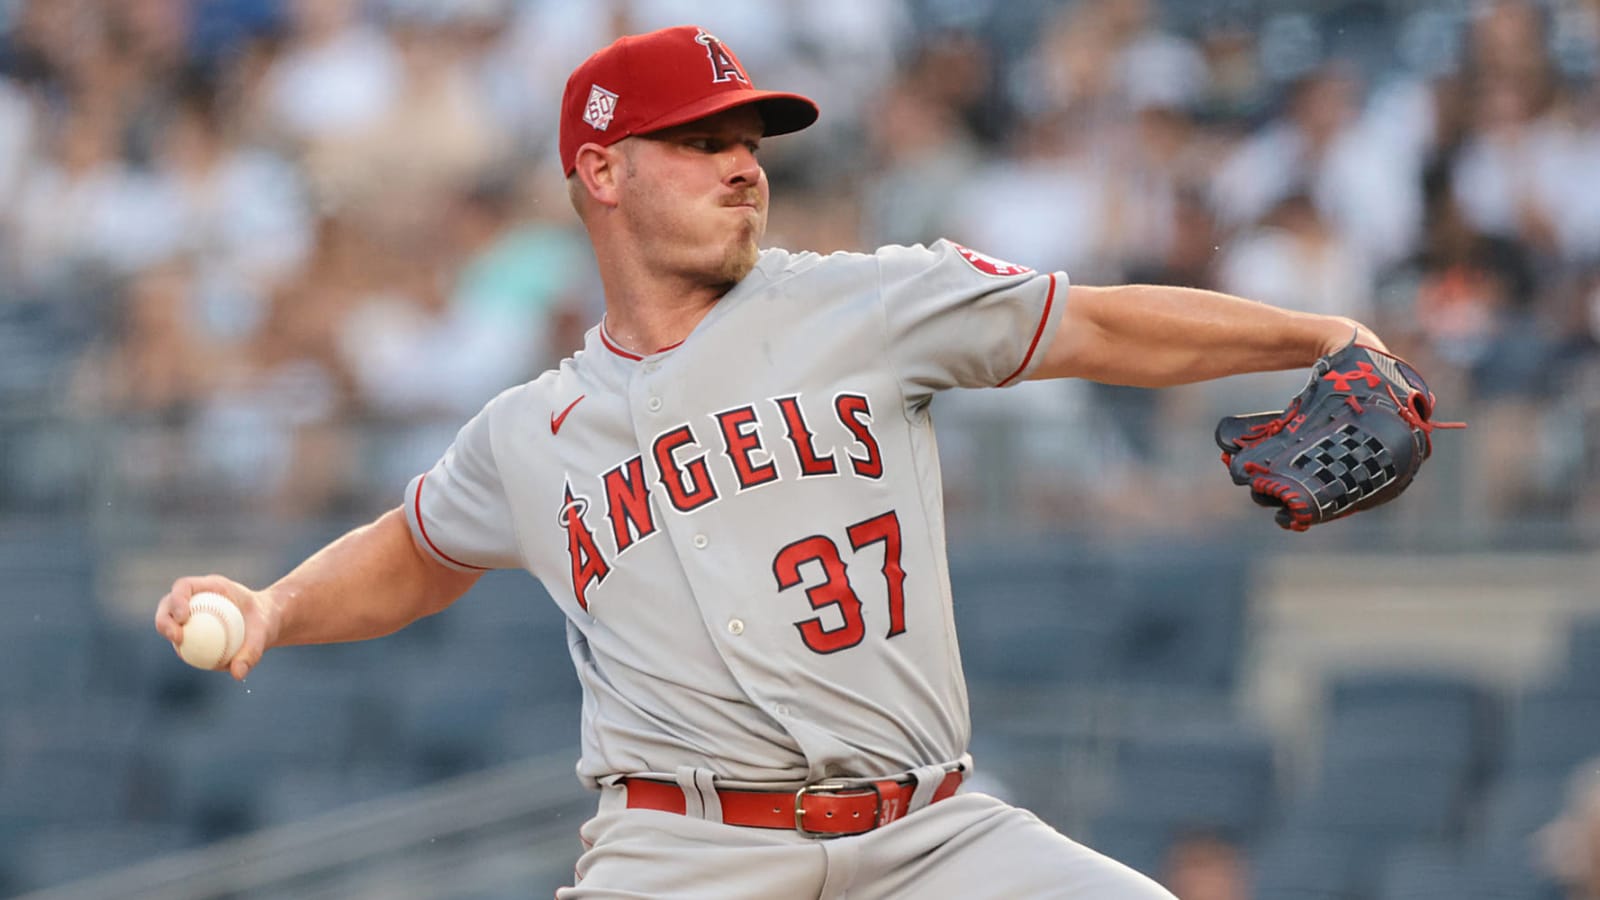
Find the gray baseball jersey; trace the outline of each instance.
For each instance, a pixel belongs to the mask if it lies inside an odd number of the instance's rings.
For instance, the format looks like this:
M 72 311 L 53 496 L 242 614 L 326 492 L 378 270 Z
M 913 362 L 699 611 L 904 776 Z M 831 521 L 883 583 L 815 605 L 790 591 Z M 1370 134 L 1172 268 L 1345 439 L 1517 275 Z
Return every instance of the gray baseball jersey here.
M 440 462 L 409 485 L 404 505 L 414 535 L 441 563 L 461 570 L 524 567 L 540 579 L 567 617 L 570 649 L 584 690 L 580 776 L 592 784 L 607 776 L 700 767 L 741 782 L 891 774 L 960 758 L 970 738 L 967 700 L 952 617 L 939 468 L 928 404 L 941 388 L 1009 385 L 1023 378 L 1043 357 L 1067 289 L 1064 275 L 1034 273 L 942 240 L 930 247 L 886 247 L 873 254 L 763 252 L 755 269 L 712 308 L 684 342 L 644 357 L 627 352 L 596 326 L 583 350 L 535 380 L 500 394 L 463 428 Z

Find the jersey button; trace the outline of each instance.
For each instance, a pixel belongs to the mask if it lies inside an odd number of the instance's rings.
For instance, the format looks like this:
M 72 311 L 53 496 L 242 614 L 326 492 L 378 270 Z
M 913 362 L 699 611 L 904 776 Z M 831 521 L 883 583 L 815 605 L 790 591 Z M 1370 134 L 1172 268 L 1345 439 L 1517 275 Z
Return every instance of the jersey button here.
M 692 540 L 694 547 L 698 549 L 705 549 L 709 543 L 707 536 L 703 534 L 695 534 Z
M 775 713 L 780 717 L 786 717 L 790 716 L 790 709 L 785 705 L 781 704 L 775 707 Z
M 662 407 L 662 400 L 658 397 L 650 397 L 647 403 L 647 408 L 652 412 L 658 412 Z
M 744 630 L 744 624 L 740 618 L 734 618 L 729 620 L 727 627 L 729 633 L 735 636 L 741 635 Z

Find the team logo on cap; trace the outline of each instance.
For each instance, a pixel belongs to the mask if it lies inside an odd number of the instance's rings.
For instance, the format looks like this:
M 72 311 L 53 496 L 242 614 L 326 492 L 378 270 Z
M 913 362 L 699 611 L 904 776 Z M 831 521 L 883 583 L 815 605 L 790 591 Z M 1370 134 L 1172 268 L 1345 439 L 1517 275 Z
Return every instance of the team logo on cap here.
M 731 53 L 719 39 L 701 29 L 694 40 L 705 46 L 712 68 L 713 82 L 720 83 L 736 80 L 749 84 L 749 79 Z
M 582 120 L 597 130 L 603 131 L 607 129 L 613 118 L 618 95 L 593 84 L 586 102 Z

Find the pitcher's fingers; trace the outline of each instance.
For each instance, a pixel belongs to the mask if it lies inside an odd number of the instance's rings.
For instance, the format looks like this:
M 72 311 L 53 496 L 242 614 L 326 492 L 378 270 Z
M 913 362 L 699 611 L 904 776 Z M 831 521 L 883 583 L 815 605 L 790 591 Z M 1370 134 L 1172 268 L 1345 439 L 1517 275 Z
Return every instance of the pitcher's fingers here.
M 189 601 L 193 595 L 205 589 L 200 584 L 205 578 L 190 576 L 186 576 L 178 579 L 174 582 L 167 596 L 170 604 L 174 620 L 181 625 L 186 622 L 189 616 Z
M 182 621 L 177 617 L 176 604 L 173 595 L 169 593 L 158 604 L 154 618 L 154 626 L 159 633 L 175 645 L 182 641 Z M 187 608 L 185 603 L 184 612 L 184 621 L 187 617 Z
M 251 616 L 244 643 L 229 665 L 229 673 L 238 681 L 244 681 L 249 672 L 258 664 L 265 650 L 265 629 L 257 616 Z

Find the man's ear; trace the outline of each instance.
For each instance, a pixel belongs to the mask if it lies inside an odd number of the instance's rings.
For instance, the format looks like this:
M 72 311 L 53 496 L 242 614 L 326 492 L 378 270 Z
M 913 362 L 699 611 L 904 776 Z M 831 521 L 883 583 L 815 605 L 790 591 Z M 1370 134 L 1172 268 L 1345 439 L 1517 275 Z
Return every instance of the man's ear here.
M 620 201 L 618 182 L 622 172 L 622 153 L 613 147 L 606 147 L 593 143 L 585 143 L 577 150 L 574 172 L 593 201 L 603 207 L 615 207 Z

